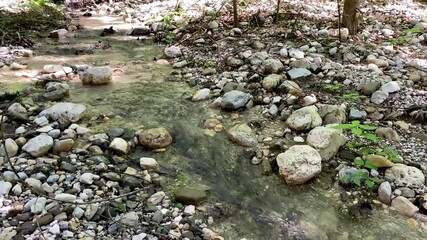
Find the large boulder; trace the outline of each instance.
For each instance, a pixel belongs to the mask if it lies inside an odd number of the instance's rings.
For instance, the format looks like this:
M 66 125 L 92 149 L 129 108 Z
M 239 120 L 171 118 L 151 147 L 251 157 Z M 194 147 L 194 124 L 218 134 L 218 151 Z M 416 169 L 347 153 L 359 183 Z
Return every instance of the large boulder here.
M 236 110 L 245 106 L 248 101 L 252 99 L 252 96 L 248 93 L 236 90 L 232 90 L 224 94 L 220 106 L 222 109 L 231 110 Z
M 257 142 L 255 133 L 253 131 L 247 124 L 238 124 L 229 129 L 228 133 L 228 137 L 234 142 L 240 145 L 247 147 L 251 147 L 255 146 Z
M 39 113 L 38 117 L 40 117 L 44 116 L 58 122 L 62 124 L 78 122 L 81 118 L 86 108 L 84 105 L 65 102 L 60 102 L 62 103 L 57 103 L 54 105 L 50 107 Z
M 35 157 L 39 157 L 44 155 L 49 152 L 49 151 L 53 146 L 54 145 L 53 138 L 45 134 L 41 134 L 41 135 L 35 137 L 29 140 L 22 148 L 25 152 L 27 152 L 33 156 Z
M 303 108 L 302 108 L 295 111 L 289 116 L 286 122 L 290 129 L 298 131 L 307 130 L 308 130 L 318 126 L 322 126 L 322 119 L 318 113 L 318 110 L 316 106 L 308 106 Z
M 88 69 L 82 74 L 81 79 L 83 84 L 94 85 L 105 85 L 111 83 L 112 79 L 112 73 L 113 73 L 111 68 L 107 66 L 103 67 L 92 67 Z
M 152 149 L 156 149 L 163 148 L 171 144 L 172 142 L 172 137 L 166 129 L 162 127 L 158 127 L 160 128 L 155 128 L 142 131 L 139 135 L 138 137 L 139 141 L 140 144 L 148 148 Z
M 285 179 L 286 183 L 294 185 L 297 184 L 302 184 L 314 177 L 321 172 L 321 156 L 315 149 L 310 146 L 306 145 L 296 145 L 291 147 L 286 151 L 278 155 L 276 160 L 279 168 L 279 174 Z
M 323 121 L 324 126 L 325 125 L 330 124 L 336 124 L 345 123 L 347 119 L 346 114 L 346 108 L 345 106 L 333 105 L 319 104 L 318 107 L 318 112 Z
M 415 167 L 409 166 L 402 164 L 395 164 L 390 168 L 388 168 L 385 172 L 385 178 L 386 178 L 393 181 L 398 185 L 411 186 L 421 186 L 423 185 L 425 181 L 425 177 L 422 171 Z
M 329 127 L 320 126 L 315 128 L 310 131 L 307 137 L 307 143 L 318 151 L 321 156 L 323 161 L 329 161 L 332 157 L 336 155 L 340 147 L 346 143 L 346 137 L 342 134 L 342 130 L 338 129 L 334 129 Z

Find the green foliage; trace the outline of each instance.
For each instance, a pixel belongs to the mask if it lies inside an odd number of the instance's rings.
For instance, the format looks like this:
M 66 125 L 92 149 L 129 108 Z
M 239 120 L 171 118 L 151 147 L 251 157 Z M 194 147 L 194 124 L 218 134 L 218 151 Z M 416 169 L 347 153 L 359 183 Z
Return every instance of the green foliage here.
M 357 136 L 365 138 L 370 140 L 375 141 L 379 140 L 379 138 L 374 134 L 368 132 L 368 131 L 372 131 L 378 128 L 375 126 L 361 124 L 360 121 L 354 120 L 356 121 L 353 121 L 349 124 L 340 124 L 332 126 L 331 127 L 331 128 L 338 129 L 348 129 L 352 131 L 352 133 L 356 135 Z
M 6 92 L 2 94 L 0 94 L 0 102 L 13 101 L 16 99 L 21 97 L 23 95 L 18 91 L 14 92 Z
M 205 62 L 204 65 L 205 68 L 211 68 L 216 66 L 216 62 L 211 60 L 209 60 Z
M 174 32 L 168 31 L 166 34 L 164 41 L 168 44 L 169 44 L 169 45 L 174 43 L 176 40 L 176 34 Z
M 424 31 L 417 26 L 412 27 L 414 28 L 409 29 L 405 29 L 404 32 L 408 34 L 413 34 L 424 33 L 422 32 Z
M 367 188 L 372 188 L 375 184 L 379 184 L 384 181 L 376 177 L 371 177 L 368 172 L 364 171 L 358 171 L 349 176 L 343 176 L 342 175 L 341 180 L 346 182 L 349 181 L 359 187 L 361 187 L 363 183 Z
M 185 186 L 187 184 L 188 180 L 188 176 L 186 174 L 182 173 L 181 172 L 178 176 L 178 182 L 179 186 Z
M 410 39 L 410 37 L 408 35 L 419 34 L 424 33 L 422 32 L 424 31 L 417 26 L 412 27 L 414 28 L 406 29 L 402 30 L 407 34 L 406 36 L 399 36 L 401 37 L 391 39 L 390 42 L 391 45 L 402 45 L 409 41 Z
M 362 143 L 353 142 L 345 144 L 347 145 L 345 146 L 360 155 L 367 155 L 371 154 L 383 156 L 390 160 L 391 161 L 397 163 L 402 162 L 402 160 L 400 156 L 399 155 L 398 151 L 389 146 L 382 145 L 376 146 L 366 146 Z
M 377 166 L 372 163 L 368 161 L 364 161 L 362 158 L 358 157 L 354 159 L 354 164 L 359 167 L 363 167 L 369 169 L 373 169 L 377 170 Z
M 114 209 L 116 212 L 121 213 L 122 213 L 126 211 L 126 205 L 123 203 L 119 203 Z
M 336 84 L 326 84 L 323 88 L 327 90 L 329 90 L 333 92 L 335 92 L 339 90 L 340 88 L 340 84 L 338 83 L 334 83 Z
M 343 95 L 336 97 L 338 98 L 346 100 L 357 100 L 366 98 L 366 96 L 362 95 L 361 95 L 357 92 L 347 92 L 349 93 L 344 93 Z

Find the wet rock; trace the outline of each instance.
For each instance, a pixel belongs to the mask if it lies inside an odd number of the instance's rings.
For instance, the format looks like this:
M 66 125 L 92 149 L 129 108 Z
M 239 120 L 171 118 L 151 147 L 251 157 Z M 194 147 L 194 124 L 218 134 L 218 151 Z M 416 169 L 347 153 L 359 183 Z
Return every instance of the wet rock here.
M 130 148 L 130 147 L 127 141 L 121 138 L 114 138 L 112 142 L 110 143 L 109 148 L 110 148 L 122 154 L 125 154 L 129 152 Z
M 130 35 L 133 36 L 145 36 L 150 35 L 150 29 L 145 27 L 140 27 L 142 28 L 137 28 L 133 29 Z
M 382 90 L 378 90 L 376 91 L 372 94 L 371 99 L 370 99 L 372 103 L 376 104 L 380 104 L 384 102 L 389 96 L 388 92 L 380 91 Z
M 262 81 L 263 88 L 267 90 L 268 91 L 273 91 L 281 82 L 284 78 L 284 76 L 282 75 L 275 74 L 271 74 L 264 78 L 263 83 Z
M 393 129 L 389 127 L 380 127 L 376 129 L 375 134 L 380 137 L 384 139 L 393 141 L 400 142 L 400 137 L 397 132 Z
M 364 157 L 365 160 L 371 163 L 377 167 L 380 168 L 388 167 L 392 167 L 394 164 L 390 160 L 383 156 L 377 155 L 368 155 Z
M 241 85 L 241 84 L 233 82 L 227 82 L 222 89 L 223 92 L 225 93 L 229 92 L 233 90 L 244 91 L 244 86 Z
M 236 90 L 232 90 L 232 91 L 225 93 L 221 101 L 220 107 L 223 109 L 230 110 L 236 110 L 245 106 L 248 101 L 252 99 L 252 97 L 250 94 L 240 91 Z
M 210 91 L 211 93 L 210 89 L 206 88 L 202 88 L 204 89 L 201 89 L 195 92 L 192 97 L 192 101 L 200 101 L 205 100 L 210 98 Z
M 57 30 L 51 31 L 49 36 L 52 38 L 60 39 L 65 38 L 68 36 L 68 31 L 65 29 L 59 29 Z
M 35 137 L 29 140 L 22 148 L 22 150 L 27 152 L 33 156 L 35 157 L 39 157 L 44 155 L 49 152 L 49 151 L 53 146 L 53 140 L 50 136 L 43 134 L 40 135 Z
M 337 154 L 340 147 L 346 143 L 345 137 L 342 133 L 342 130 L 330 128 L 331 127 L 327 127 L 319 126 L 321 127 L 316 127 L 310 131 L 307 137 L 307 144 L 316 149 L 320 155 L 323 161 L 328 161 Z
M 71 123 L 72 123 L 76 122 L 80 120 L 86 108 L 84 105 L 65 102 L 60 102 L 62 103 L 57 103 L 54 105 L 42 111 L 38 116 L 39 117 L 45 116 L 46 117 L 55 121 L 57 121 L 62 124 Z
M 54 145 L 52 151 L 55 154 L 63 152 L 67 152 L 71 150 L 74 146 L 75 143 L 73 139 L 65 139 L 63 140 L 55 140 Z
M 267 59 L 263 61 L 262 66 L 264 74 L 270 74 L 279 73 L 283 71 L 284 67 L 281 61 L 277 59 Z
M 0 181 L 0 196 L 3 196 L 8 195 L 12 187 L 12 184 L 10 182 Z
M 313 106 L 309 106 L 302 108 L 295 111 L 290 115 L 286 121 L 287 125 L 293 130 L 299 131 L 312 129 L 313 128 L 322 125 L 322 119 L 318 113 L 318 111 L 317 107 Z
M 184 186 L 177 190 L 175 196 L 176 201 L 189 205 L 197 205 L 199 204 L 207 198 L 207 193 L 208 189 L 206 187 L 190 186 Z
M 54 84 L 49 84 L 49 85 L 46 90 L 49 92 L 44 93 L 43 96 L 47 101 L 57 101 L 69 96 L 69 85 L 64 83 L 52 83 Z
M 318 113 L 322 119 L 324 125 L 345 123 L 347 118 L 346 115 L 346 110 L 345 106 L 331 105 L 319 104 L 318 107 Z
M 290 70 L 287 73 L 289 76 L 291 80 L 295 80 L 301 78 L 307 77 L 311 75 L 311 72 L 308 70 L 304 68 L 294 68 Z
M 13 139 L 9 138 L 5 140 L 5 143 L 0 146 L 0 157 L 5 157 L 6 155 L 6 149 L 7 151 L 7 156 L 10 158 L 15 157 L 18 152 L 19 148 L 17 144 Z
M 410 166 L 409 166 L 402 164 L 394 164 L 394 166 L 390 168 L 389 168 L 385 171 L 385 175 L 386 179 L 390 179 L 392 180 L 397 184 L 407 186 L 421 186 L 423 185 L 425 181 L 425 177 L 421 170 L 417 168 Z
M 172 47 L 165 48 L 165 55 L 169 58 L 176 58 L 182 56 L 182 53 L 180 47 L 176 46 L 170 46 Z
M 398 190 L 402 193 L 400 195 L 407 198 L 414 198 L 416 195 L 415 191 L 412 189 L 407 187 L 404 187 L 397 189 Z
M 142 157 L 140 159 L 140 165 L 142 169 L 149 170 L 154 170 L 158 168 L 160 166 L 154 158 Z
M 387 181 L 383 181 L 385 182 L 381 183 L 378 189 L 378 195 L 381 202 L 388 205 L 391 201 L 392 191 L 390 183 Z
M 163 148 L 171 144 L 172 142 L 172 137 L 166 129 L 162 127 L 158 127 L 160 128 L 155 128 L 142 131 L 139 135 L 138 137 L 139 141 L 140 144 L 148 148 L 155 149 Z
M 244 146 L 249 147 L 251 147 L 255 146 L 257 142 L 255 133 L 253 131 L 247 124 L 238 124 L 229 129 L 228 134 L 229 139 L 238 144 Z
M 419 210 L 419 208 L 417 207 L 411 202 L 406 198 L 402 196 L 397 196 L 399 197 L 394 198 L 391 203 L 391 206 L 396 209 L 396 211 L 400 213 L 409 217 L 413 217 Z
M 307 145 L 299 145 L 290 147 L 287 151 L 278 155 L 276 160 L 279 167 L 279 173 L 285 180 L 287 184 L 302 184 L 314 177 L 321 172 L 321 157 L 319 153 L 313 148 Z
M 28 120 L 28 114 L 26 109 L 19 103 L 13 103 L 13 104 L 9 106 L 8 111 L 9 114 L 12 119 L 21 120 Z
M 112 74 L 113 72 L 111 68 L 107 66 L 103 67 L 92 67 L 88 69 L 82 74 L 81 79 L 83 84 L 92 85 L 105 85 L 111 83 L 112 79 Z

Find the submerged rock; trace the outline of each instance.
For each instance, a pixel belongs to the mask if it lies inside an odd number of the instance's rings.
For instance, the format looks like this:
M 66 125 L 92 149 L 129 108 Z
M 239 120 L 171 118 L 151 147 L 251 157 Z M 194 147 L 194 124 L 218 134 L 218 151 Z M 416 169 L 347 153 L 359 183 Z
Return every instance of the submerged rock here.
M 285 179 L 286 183 L 294 185 L 297 184 L 302 184 L 314 177 L 321 172 L 321 156 L 315 149 L 310 146 L 306 145 L 296 145 L 291 147 L 285 152 L 278 155 L 276 160 L 279 168 L 279 174 Z
M 252 147 L 256 145 L 257 142 L 255 133 L 253 131 L 247 124 L 238 124 L 229 129 L 228 133 L 228 137 L 234 142 L 240 145 L 248 147 Z
M 207 198 L 207 193 L 209 189 L 203 186 L 197 187 L 199 186 L 186 186 L 182 187 L 176 191 L 175 196 L 176 201 L 189 205 L 197 205 L 199 204 Z
M 172 142 L 172 137 L 166 129 L 162 127 L 158 128 L 156 128 L 145 130 L 140 133 L 138 137 L 139 141 L 140 144 L 148 148 L 155 149 L 163 148 L 171 144 Z

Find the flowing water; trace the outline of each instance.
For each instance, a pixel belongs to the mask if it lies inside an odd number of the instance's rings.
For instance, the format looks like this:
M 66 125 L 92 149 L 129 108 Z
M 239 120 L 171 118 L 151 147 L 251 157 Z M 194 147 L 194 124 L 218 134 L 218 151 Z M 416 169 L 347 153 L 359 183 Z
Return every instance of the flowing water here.
M 278 239 L 277 235 L 272 234 L 280 225 L 281 215 L 289 213 L 297 213 L 303 220 L 311 223 L 326 233 L 329 239 L 425 239 L 425 235 L 418 229 L 412 229 L 407 222 L 407 218 L 377 207 L 369 215 L 352 217 L 342 210 L 339 194 L 343 191 L 335 184 L 334 174 L 326 171 L 314 181 L 303 186 L 291 187 L 274 174 L 267 176 L 263 175 L 260 166 L 252 165 L 243 148 L 231 143 L 223 132 L 209 138 L 203 132 L 203 120 L 214 117 L 220 118 L 226 130 L 237 122 L 259 121 L 264 126 L 257 130 L 264 136 L 272 136 L 273 132 L 285 130 L 282 122 L 263 119 L 256 109 L 241 113 L 237 120 L 231 120 L 231 114 L 209 109 L 206 103 L 193 103 L 187 99 L 195 90 L 182 83 L 164 81 L 172 71 L 171 66 L 158 64 L 152 58 L 162 56 L 162 48 L 148 41 L 136 41 L 125 36 L 102 38 L 93 29 L 101 29 L 114 24 L 117 29 L 121 27 L 114 18 L 100 18 L 96 20 L 85 20 L 81 23 L 90 29 L 79 34 L 77 38 L 71 38 L 65 42 L 43 41 L 37 52 L 38 56 L 28 61 L 29 69 L 40 69 L 46 64 L 65 62 L 73 64 L 106 65 L 124 70 L 124 73 L 116 75 L 112 85 L 91 87 L 72 81 L 69 101 L 87 105 L 87 117 L 83 123 L 93 124 L 91 128 L 97 131 L 118 127 L 136 130 L 142 128 L 163 126 L 172 131 L 175 141 L 164 153 L 137 152 L 135 156 L 153 156 L 162 166 L 177 169 L 179 174 L 187 176 L 186 184 L 205 184 L 212 188 L 206 205 L 215 205 L 218 209 L 213 228 L 218 231 L 227 239 Z M 6 72 L 0 79 L 1 90 L 18 90 L 29 81 Z M 80 47 L 97 43 L 105 44 L 107 40 L 113 49 L 88 54 L 74 55 Z M 89 119 L 106 114 L 111 120 L 98 125 Z M 170 191 L 176 186 L 176 179 L 172 177 Z

